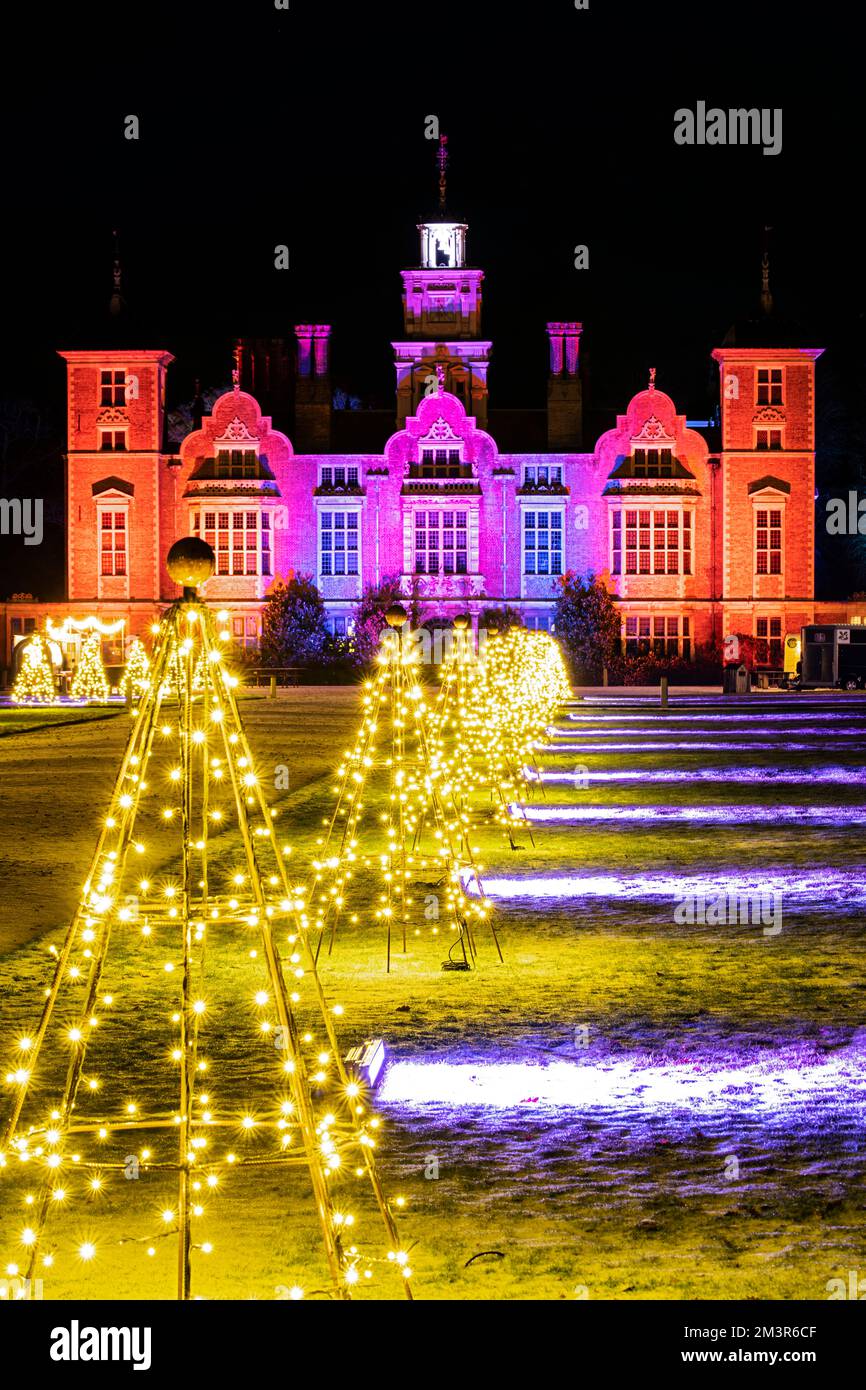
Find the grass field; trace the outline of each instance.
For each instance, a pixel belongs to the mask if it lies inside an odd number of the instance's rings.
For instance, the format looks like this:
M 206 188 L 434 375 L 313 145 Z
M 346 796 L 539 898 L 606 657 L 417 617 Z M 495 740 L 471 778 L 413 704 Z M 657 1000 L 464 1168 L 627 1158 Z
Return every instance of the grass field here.
M 116 717 L 121 711 L 111 706 L 26 706 L 0 707 L 0 737 L 11 734 L 16 734 Z
M 320 969 L 327 996 L 345 1007 L 340 1033 L 347 1046 L 371 1035 L 385 1038 L 392 1061 L 379 1107 L 385 1123 L 380 1162 L 388 1191 L 407 1199 L 400 1227 L 411 1250 L 417 1296 L 426 1299 L 825 1298 L 827 1281 L 864 1265 L 866 941 L 861 883 L 863 820 L 866 816 L 866 701 L 771 697 L 728 705 L 574 704 L 556 722 L 568 749 L 538 754 L 545 774 L 533 804 L 547 809 L 619 808 L 619 819 L 533 823 L 513 851 L 488 829 L 478 835 L 489 884 L 527 892 L 496 901 L 504 965 L 485 934 L 478 936 L 478 969 L 469 974 L 441 972 L 445 946 L 422 911 L 437 885 L 419 885 L 418 930 L 386 976 L 382 930 L 369 919 L 373 882 L 362 870 L 354 894 L 361 922 L 340 932 Z M 60 942 L 90 855 L 128 726 L 123 718 L 18 736 L 0 746 L 5 894 L 0 904 L 4 1036 L 32 1029 L 51 970 L 47 947 Z M 296 1283 L 314 1293 L 325 1281 L 306 1172 L 240 1165 L 200 1218 L 214 1254 L 194 1256 L 194 1289 L 205 1297 L 274 1299 Z M 170 1175 L 153 1171 L 132 1182 L 113 1175 L 99 1196 L 83 1197 L 52 1218 L 59 1253 L 92 1238 L 100 1257 L 89 1264 L 62 1258 L 44 1278 L 44 1297 L 173 1297 L 175 1242 L 158 1234 L 160 1207 L 173 1199 Z M 290 785 L 276 794 L 296 863 L 303 866 L 332 800 L 330 773 L 357 720 L 354 691 L 295 689 L 244 705 L 244 715 L 263 782 L 287 767 Z M 133 933 L 117 940 L 105 978 L 118 1002 L 98 1041 L 103 1092 L 156 1109 L 166 1082 L 171 994 L 149 948 Z M 233 940 L 208 947 L 206 984 L 214 1015 L 211 1053 L 223 1095 L 240 1114 L 273 1088 L 273 1052 L 257 1040 L 248 1001 L 254 990 L 255 965 L 239 966 Z M 684 882 L 714 898 L 745 877 L 781 892 L 781 931 L 768 936 L 757 923 L 679 925 L 674 915 Z M 0 1181 L 0 1265 L 19 1258 L 29 1174 L 10 1170 Z M 642 820 L 638 808 L 674 812 L 752 808 L 755 819 Z M 359 1242 L 378 1243 L 374 1214 L 359 1200 Z M 572 1089 L 567 1100 L 548 1092 L 561 1066 Z M 383 1297 L 398 1293 L 385 1276 L 362 1293 Z M 640 750 L 663 741 L 713 747 Z M 701 773 L 687 781 L 651 780 L 672 773 Z M 614 751 L 581 751 L 603 740 Z

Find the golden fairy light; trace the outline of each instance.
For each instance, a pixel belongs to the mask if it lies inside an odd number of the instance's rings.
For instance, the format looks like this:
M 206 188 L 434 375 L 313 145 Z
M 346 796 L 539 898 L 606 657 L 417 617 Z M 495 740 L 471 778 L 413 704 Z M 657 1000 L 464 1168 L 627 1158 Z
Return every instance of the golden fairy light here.
M 502 953 L 488 900 L 464 892 L 466 874 L 480 884 L 482 869 L 471 841 L 468 822 L 455 801 L 447 767 L 429 737 L 432 708 L 420 680 L 418 649 L 399 636 L 408 616 L 397 603 L 387 613 L 388 629 L 379 654 L 377 674 L 362 689 L 362 720 L 352 748 L 346 750 L 336 776 L 336 803 L 315 846 L 314 874 L 301 920 L 304 927 L 318 932 L 317 955 L 326 934 L 330 953 L 340 921 L 354 927 L 361 919 L 353 901 L 360 874 L 379 878 L 369 918 L 383 929 L 386 948 L 386 970 L 390 971 L 395 941 L 407 952 L 409 932 L 419 936 L 426 927 L 436 937 L 442 932 L 449 951 L 442 968 L 467 970 L 476 956 L 474 927 L 487 924 L 501 962 Z
M 35 633 L 29 639 L 23 653 L 22 662 L 12 690 L 11 699 L 15 704 L 32 703 L 37 704 L 54 702 L 55 696 L 55 684 L 48 646 L 41 634 Z
M 102 659 L 102 637 L 98 629 L 88 633 L 81 647 L 78 661 L 70 692 L 73 698 L 104 702 L 109 699 L 110 691 Z
M 462 784 L 474 777 L 492 794 L 499 820 L 510 831 L 511 807 L 519 807 L 528 797 L 530 788 L 541 785 L 536 777 L 528 784 L 527 771 L 536 770 L 535 745 L 560 705 L 572 694 L 561 649 L 549 633 L 516 628 L 490 634 L 480 650 L 476 678 L 463 686 L 459 714 L 460 735 L 455 759 L 456 775 Z
M 167 1240 L 177 1243 L 176 1297 L 189 1300 L 201 1259 L 217 1249 L 204 1196 L 231 1192 L 238 1171 L 301 1166 L 309 1176 L 330 1282 L 335 1296 L 348 1299 L 382 1270 L 411 1299 L 409 1266 L 374 1158 L 381 1130 L 359 1073 L 347 1066 L 334 1027 L 343 1009 L 326 1001 L 304 922 L 304 898 L 288 871 L 288 856 L 241 723 L 224 640 L 194 588 L 213 572 L 213 551 L 198 539 L 186 539 L 169 552 L 168 570 L 185 591 L 159 624 L 147 678 L 78 905 L 61 947 L 50 947 L 56 963 L 36 1027 L 11 1039 L 5 1079 L 10 1105 L 0 1148 L 0 1171 L 28 1174 L 31 1187 L 21 1227 L 4 1235 L 8 1256 L 29 1280 L 48 1265 L 71 1278 L 98 1267 L 109 1242 L 97 1225 L 110 1197 L 132 1199 L 129 1177 L 148 1172 L 175 1184 L 174 1194 L 154 1211 L 151 1235 L 131 1244 L 153 1272 Z M 134 998 L 125 1013 L 110 978 L 113 939 L 147 963 L 166 1032 L 158 1083 L 129 1094 L 121 1027 L 138 1016 Z M 274 1079 L 241 1109 L 232 1096 L 237 1080 L 213 1040 L 216 1031 L 231 1028 L 230 1011 L 248 1031 L 249 1046 L 270 1060 Z M 359 1178 L 368 1183 L 384 1230 L 385 1250 L 374 1258 L 359 1241 L 352 1193 Z M 229 952 L 231 982 L 257 978 L 249 990 L 239 984 L 224 1005 L 209 986 L 208 960 Z M 86 1202 L 86 1222 L 66 1244 L 53 1234 L 63 1211 Z M 258 1064 L 243 1071 L 257 1076 L 268 1071 Z

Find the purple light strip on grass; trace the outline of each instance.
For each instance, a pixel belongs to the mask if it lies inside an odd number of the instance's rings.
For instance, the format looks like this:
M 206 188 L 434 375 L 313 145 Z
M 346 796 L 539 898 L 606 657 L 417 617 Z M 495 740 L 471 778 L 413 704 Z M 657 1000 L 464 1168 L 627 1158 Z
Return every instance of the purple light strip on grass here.
M 535 751 L 555 754 L 565 752 L 588 753 L 643 753 L 679 751 L 724 753 L 734 751 L 751 751 L 820 752 L 827 751 L 848 753 L 866 751 L 866 742 L 837 747 L 826 741 L 819 745 L 790 742 L 780 740 L 772 745 L 759 742 L 716 743 L 696 741 L 685 742 L 593 743 L 537 743 L 533 745 Z
M 530 806 L 514 804 L 509 809 L 514 816 L 532 822 L 634 821 L 662 821 L 731 824 L 768 822 L 773 823 L 785 822 L 831 826 L 856 825 L 866 823 L 866 806 L 838 807 L 804 807 L 771 805 L 687 806 Z
M 866 740 L 866 728 L 854 729 L 830 729 L 814 730 L 806 726 L 797 729 L 725 728 L 715 728 L 708 732 L 708 736 L 725 740 L 742 736 L 764 740 L 786 746 L 785 742 L 790 736 L 825 740 L 829 737 L 846 740 L 851 739 Z M 552 724 L 546 731 L 546 735 L 552 739 L 607 737 L 612 738 L 645 736 L 643 729 L 627 727 L 572 728 L 564 729 Z M 647 732 L 650 737 L 663 739 L 688 738 L 691 734 L 690 729 L 659 727 Z
M 669 695 L 669 704 L 684 706 L 721 706 L 733 709 L 775 708 L 780 705 L 799 706 L 806 708 L 833 708 L 841 712 L 855 708 L 862 708 L 866 702 L 866 695 L 850 693 L 766 696 L 761 694 L 732 697 L 721 694 L 678 694 L 671 691 Z M 610 707 L 659 705 L 660 696 L 657 689 L 654 693 L 616 696 L 593 695 L 563 702 L 567 707 L 606 706 Z
M 614 783 L 632 781 L 649 783 L 710 782 L 740 783 L 763 782 L 783 784 L 824 783 L 861 784 L 866 782 L 866 768 L 818 767 L 808 770 L 777 771 L 773 767 L 732 768 L 725 766 L 717 769 L 703 768 L 691 770 L 646 770 L 596 771 L 582 770 L 578 773 L 544 769 L 539 772 L 531 768 L 523 768 L 526 780 L 561 785 L 573 785 L 578 781 Z
M 700 713 L 683 713 L 629 714 L 620 710 L 610 714 L 588 714 L 570 713 L 566 716 L 569 721 L 599 724 L 621 720 L 629 723 L 646 722 L 662 722 L 666 725 L 713 720 L 737 723 L 744 719 L 766 722 L 802 724 L 807 726 L 814 722 L 840 720 L 839 712 L 820 712 L 782 713 L 744 710 L 740 713 L 710 710 Z M 849 714 L 849 718 L 866 720 L 866 706 L 862 706 L 862 713 L 855 715 Z

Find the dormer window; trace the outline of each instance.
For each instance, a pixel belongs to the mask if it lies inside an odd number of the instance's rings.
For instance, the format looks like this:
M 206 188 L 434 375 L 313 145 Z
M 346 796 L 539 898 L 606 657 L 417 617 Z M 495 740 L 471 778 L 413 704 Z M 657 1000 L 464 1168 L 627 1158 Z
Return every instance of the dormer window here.
M 221 478 L 255 478 L 257 473 L 257 456 L 255 450 L 223 449 L 216 454 L 216 477 Z
M 462 462 L 461 451 L 459 447 L 422 447 L 420 454 L 421 476 L 425 478 L 460 478 L 462 471 Z
M 669 478 L 673 476 L 673 454 L 671 448 L 635 448 L 633 455 L 633 476 L 651 478 Z
M 321 471 L 321 486 L 339 488 L 356 488 L 359 483 L 359 470 L 357 466 L 322 466 Z
M 524 471 L 524 486 L 535 487 L 559 486 L 562 482 L 562 465 L 526 465 Z

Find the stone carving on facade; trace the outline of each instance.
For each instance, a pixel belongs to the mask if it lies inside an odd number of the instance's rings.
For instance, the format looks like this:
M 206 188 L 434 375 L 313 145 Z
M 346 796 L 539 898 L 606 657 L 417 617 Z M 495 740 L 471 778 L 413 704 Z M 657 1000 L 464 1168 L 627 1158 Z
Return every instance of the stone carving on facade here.
M 631 438 L 632 446 L 643 447 L 650 445 L 657 447 L 673 447 L 676 441 L 674 437 L 668 434 L 663 424 L 655 415 L 651 415 L 647 419 L 639 433 Z
M 214 444 L 245 442 L 255 445 L 259 442 L 250 431 L 247 425 L 236 415 L 226 429 L 223 435 L 215 439 Z

